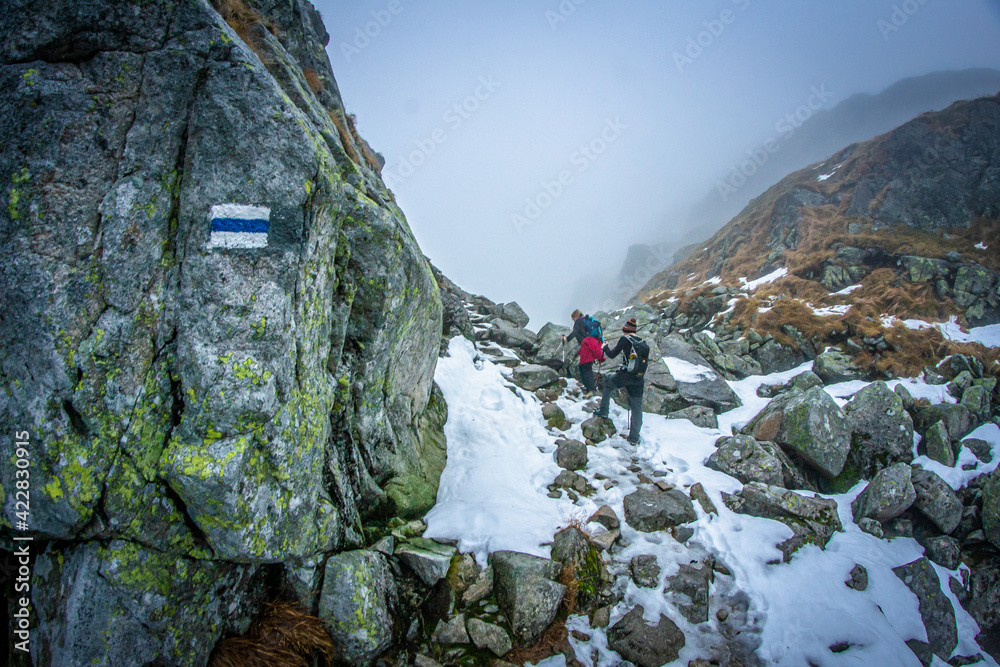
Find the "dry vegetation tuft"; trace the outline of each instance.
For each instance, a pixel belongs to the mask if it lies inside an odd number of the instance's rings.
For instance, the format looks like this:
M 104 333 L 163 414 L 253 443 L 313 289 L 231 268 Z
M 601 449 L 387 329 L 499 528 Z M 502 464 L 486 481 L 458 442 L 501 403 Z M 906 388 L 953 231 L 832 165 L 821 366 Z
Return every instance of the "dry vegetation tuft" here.
M 302 71 L 308 86 L 313 93 L 318 93 L 324 89 L 324 84 L 322 79 L 314 68 L 310 67 L 306 67 Z
M 254 43 L 250 35 L 250 30 L 256 25 L 263 25 L 270 30 L 273 29 L 262 15 L 248 5 L 245 0 L 212 0 L 213 5 L 220 15 L 233 29 L 241 39 L 254 49 Z
M 346 153 L 350 159 L 360 166 L 362 165 L 362 160 L 357 151 L 352 134 L 343 116 L 338 111 L 329 111 L 329 117 L 336 127 L 338 131 L 339 137 Z
M 378 172 L 379 166 L 377 158 L 371 151 L 367 143 L 361 139 L 356 127 L 357 119 L 355 114 L 348 114 L 347 117 L 348 126 L 357 146 L 360 147 L 362 153 L 367 164 L 373 171 Z
M 253 623 L 245 636 L 225 639 L 218 643 L 209 660 L 209 667 L 312 667 L 318 655 L 324 664 L 333 665 L 335 648 L 332 640 L 321 620 L 309 614 L 296 602 L 276 601 L 266 605 L 257 620 Z
M 565 624 L 565 617 L 562 613 L 546 630 L 533 646 L 528 647 L 516 648 L 503 657 L 505 661 L 517 664 L 536 663 L 546 658 L 562 653 L 572 655 L 568 639 L 569 634 Z

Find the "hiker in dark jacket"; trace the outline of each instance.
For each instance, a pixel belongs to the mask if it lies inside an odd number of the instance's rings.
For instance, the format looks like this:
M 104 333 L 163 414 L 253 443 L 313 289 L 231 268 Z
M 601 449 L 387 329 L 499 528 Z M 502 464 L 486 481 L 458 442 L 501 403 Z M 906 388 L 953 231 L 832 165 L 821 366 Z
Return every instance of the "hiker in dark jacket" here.
M 632 444 L 639 444 L 642 421 L 642 402 L 644 390 L 644 372 L 638 374 L 630 372 L 625 368 L 634 346 L 629 340 L 629 336 L 633 336 L 638 328 L 635 318 L 630 318 L 623 328 L 623 335 L 618 341 L 613 350 L 604 345 L 603 352 L 610 358 L 616 358 L 619 354 L 623 354 L 623 366 L 611 376 L 604 380 L 603 390 L 600 407 L 594 414 L 600 417 L 608 418 L 609 412 L 610 395 L 618 388 L 626 388 L 631 413 L 630 430 L 627 440 Z
M 596 380 L 593 368 L 593 362 L 603 360 L 603 354 L 601 350 L 601 344 L 598 339 L 588 335 L 584 317 L 581 311 L 577 309 L 571 315 L 574 323 L 572 332 L 567 336 L 562 337 L 563 342 L 568 342 L 576 339 L 580 342 L 579 355 L 580 359 L 579 366 L 581 378 L 586 390 L 585 398 L 592 397 L 596 390 Z

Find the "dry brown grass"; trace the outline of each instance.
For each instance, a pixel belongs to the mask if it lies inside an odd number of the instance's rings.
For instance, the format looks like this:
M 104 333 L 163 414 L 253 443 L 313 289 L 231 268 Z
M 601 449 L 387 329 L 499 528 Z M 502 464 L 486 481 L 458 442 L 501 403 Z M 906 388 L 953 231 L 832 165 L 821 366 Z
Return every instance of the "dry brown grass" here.
M 324 84 L 321 78 L 315 69 L 311 67 L 305 67 L 302 71 L 308 86 L 313 93 L 318 93 L 324 89 Z
M 316 656 L 320 656 L 324 664 L 333 665 L 335 646 L 321 620 L 309 614 L 296 602 L 276 601 L 266 605 L 260 615 L 244 636 L 225 639 L 218 643 L 209 660 L 209 667 L 312 667 Z
M 346 153 L 350 159 L 360 166 L 363 164 L 355 146 L 352 134 L 348 126 L 346 121 L 338 111 L 329 111 L 329 117 L 336 127 L 338 131 L 339 137 Z
M 504 660 L 516 664 L 536 663 L 544 659 L 564 652 L 572 655 L 568 638 L 569 634 L 565 624 L 565 615 L 561 615 L 544 632 L 534 645 L 528 647 L 516 648 L 504 656 Z
M 241 39 L 253 48 L 254 44 L 250 36 L 250 30 L 256 25 L 263 25 L 270 29 L 269 25 L 262 15 L 247 5 L 246 0 L 212 0 L 213 5 L 220 15 L 233 29 Z
M 366 162 L 370 169 L 377 172 L 380 168 L 376 157 L 371 151 L 367 143 L 361 139 L 356 127 L 357 119 L 355 114 L 347 114 L 347 120 L 349 128 L 357 146 L 359 146 Z

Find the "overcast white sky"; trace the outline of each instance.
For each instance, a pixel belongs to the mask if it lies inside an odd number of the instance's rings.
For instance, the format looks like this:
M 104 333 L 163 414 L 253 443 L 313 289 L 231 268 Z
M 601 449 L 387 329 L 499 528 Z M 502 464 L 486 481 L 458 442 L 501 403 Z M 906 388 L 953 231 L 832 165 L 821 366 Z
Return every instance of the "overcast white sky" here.
M 329 55 L 348 111 L 357 115 L 360 132 L 388 160 L 384 174 L 426 255 L 462 288 L 501 301 L 516 300 L 528 311 L 534 330 L 547 321 L 568 321 L 575 278 L 605 268 L 616 274 L 630 243 L 668 240 L 677 221 L 750 151 L 775 134 L 775 124 L 821 90 L 825 109 L 858 92 L 876 93 L 900 79 L 937 70 L 1000 66 L 1000 0 L 721 0 L 701 1 L 657 0 L 483 0 L 314 0 L 330 34 Z

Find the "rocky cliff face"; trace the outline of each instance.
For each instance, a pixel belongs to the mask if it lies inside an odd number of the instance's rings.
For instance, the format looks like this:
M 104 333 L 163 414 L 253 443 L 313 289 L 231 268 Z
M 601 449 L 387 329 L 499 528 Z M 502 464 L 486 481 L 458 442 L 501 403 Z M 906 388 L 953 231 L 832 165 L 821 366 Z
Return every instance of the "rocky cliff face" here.
M 229 22 L 206 0 L 127 2 L 10 2 L 0 14 L 0 81 L 7 92 L 0 103 L 0 253 L 3 445 L 9 453 L 14 431 L 30 431 L 31 531 L 36 540 L 34 599 L 40 622 L 33 640 L 34 664 L 83 664 L 98 656 L 112 664 L 143 664 L 165 655 L 171 664 L 202 664 L 221 634 L 244 631 L 261 596 L 261 581 L 303 567 L 317 571 L 328 553 L 360 544 L 362 522 L 369 517 L 414 514 L 432 505 L 443 458 L 443 400 L 432 397 L 432 377 L 440 342 L 441 302 L 434 278 L 397 206 L 378 175 L 378 164 L 347 118 L 323 46 L 328 39 L 317 11 L 305 0 L 218 3 Z M 9 491 L 3 500 L 3 548 L 10 549 L 15 506 Z M 0 467 L 3 489 L 14 489 L 14 460 L 5 457 Z M 318 574 L 302 598 L 321 590 Z

